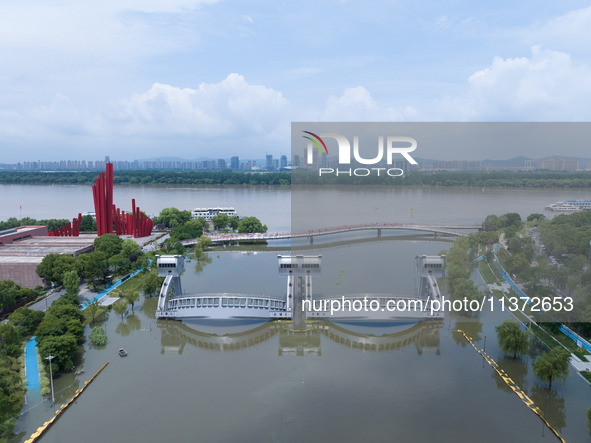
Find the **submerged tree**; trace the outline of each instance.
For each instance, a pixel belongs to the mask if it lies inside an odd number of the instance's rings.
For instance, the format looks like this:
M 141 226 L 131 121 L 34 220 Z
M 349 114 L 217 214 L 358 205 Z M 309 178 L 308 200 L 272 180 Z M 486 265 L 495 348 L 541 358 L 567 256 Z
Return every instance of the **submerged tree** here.
M 123 295 L 123 296 L 129 303 L 132 307 L 132 312 L 134 309 L 134 305 L 139 299 L 139 291 L 135 291 L 131 290 L 133 291 L 125 291 Z
M 512 358 L 516 358 L 527 351 L 529 346 L 529 333 L 521 330 L 519 324 L 510 320 L 506 320 L 500 325 L 495 327 L 497 334 L 497 338 L 499 346 L 504 353 L 508 355 L 512 355 Z
M 116 313 L 120 315 L 122 319 L 127 310 L 128 302 L 125 298 L 122 298 L 118 300 L 113 304 L 113 309 L 114 309 Z
M 542 355 L 533 363 L 533 369 L 536 376 L 540 380 L 548 382 L 548 388 L 551 389 L 553 379 L 559 379 L 564 380 L 568 374 L 568 362 L 571 355 L 568 351 L 561 347 L 558 347 L 553 349 L 549 352 Z

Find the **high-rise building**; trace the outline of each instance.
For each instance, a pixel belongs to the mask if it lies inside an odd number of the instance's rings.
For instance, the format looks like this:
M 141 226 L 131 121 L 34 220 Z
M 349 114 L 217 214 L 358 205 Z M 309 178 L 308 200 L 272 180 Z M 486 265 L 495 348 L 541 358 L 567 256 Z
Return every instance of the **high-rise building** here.
M 283 168 L 287 167 L 287 156 L 285 155 L 281 155 L 280 160 L 280 167 Z
M 238 156 L 234 156 L 232 157 L 231 158 L 231 169 L 235 170 L 239 169 L 240 165 L 239 162 L 239 158 Z
M 266 157 L 266 167 L 268 170 L 273 169 L 273 157 L 271 154 L 267 154 Z

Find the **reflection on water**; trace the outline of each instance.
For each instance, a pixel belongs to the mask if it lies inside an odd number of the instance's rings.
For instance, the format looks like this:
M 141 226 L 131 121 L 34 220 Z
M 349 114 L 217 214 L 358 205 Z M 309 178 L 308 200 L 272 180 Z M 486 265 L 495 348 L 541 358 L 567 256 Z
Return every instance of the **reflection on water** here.
M 124 319 L 110 314 L 103 324 L 109 340 L 100 350 L 87 345 L 80 376 L 66 373 L 56 379 L 57 403 L 64 402 L 107 361 L 111 363 L 43 438 L 43 443 L 82 441 L 86 443 L 110 441 L 212 441 L 285 442 L 308 441 L 346 442 L 361 441 L 514 441 L 527 442 L 556 441 L 514 393 L 509 394 L 488 365 L 482 366 L 482 358 L 452 331 L 459 327 L 467 332 L 482 347 L 487 336 L 486 350 L 528 393 L 540 408 L 544 408 L 545 394 L 526 365 L 503 359 L 496 343 L 494 328 L 499 322 L 489 314 L 467 319 L 452 314 L 440 322 L 364 324 L 311 321 L 298 330 L 289 322 L 224 324 L 155 320 L 156 298 L 140 298 L 133 314 Z M 315 279 L 315 294 L 334 292 L 335 281 L 341 281 L 340 290 L 353 293 L 362 285 L 361 278 L 373 279 L 369 291 L 412 293 L 414 284 L 413 258 L 418 254 L 435 254 L 447 244 L 412 240 L 379 242 L 323 249 L 323 278 Z M 192 265 L 185 270 L 183 285 L 187 292 L 243 292 L 245 287 L 254 294 L 285 294 L 285 280 L 278 275 L 276 251 L 254 255 L 219 251 L 198 274 Z M 587 435 L 585 411 L 588 406 L 588 387 L 579 377 L 571 374 L 565 383 L 557 383 L 555 395 L 547 399 L 547 416 L 568 441 L 584 441 Z M 23 415 L 16 431 L 28 435 L 54 413 L 47 402 Z M 116 351 L 124 346 L 130 356 L 121 359 Z
M 125 317 L 125 319 L 120 321 L 115 330 L 116 333 L 122 336 L 128 336 L 132 330 L 139 330 L 141 327 L 141 322 L 138 316 L 134 313 Z
M 391 351 L 414 345 L 419 355 L 426 351 L 430 351 L 439 354 L 439 331 L 444 323 L 437 321 L 427 321 L 405 326 L 402 330 L 396 323 L 382 329 L 382 334 L 377 335 L 356 331 L 354 326 L 340 326 L 327 321 L 308 322 L 304 328 L 295 328 L 292 322 L 269 322 L 245 331 L 229 334 L 223 326 L 217 333 L 200 330 L 198 325 L 169 320 L 158 320 L 158 327 L 162 330 L 161 343 L 161 353 L 172 352 L 182 353 L 186 345 L 222 352 L 241 350 L 260 344 L 279 334 L 279 346 L 278 355 L 291 354 L 300 356 L 310 354 L 322 355 L 321 344 L 321 335 L 327 339 L 344 346 L 365 351 Z M 387 331 L 394 328 L 396 332 Z
M 556 389 L 548 390 L 547 387 L 541 385 L 535 384 L 532 388 L 530 395 L 531 399 L 537 404 L 544 413 L 546 418 L 556 429 L 561 430 L 566 426 L 565 405 L 565 400 L 562 395 L 560 395 Z

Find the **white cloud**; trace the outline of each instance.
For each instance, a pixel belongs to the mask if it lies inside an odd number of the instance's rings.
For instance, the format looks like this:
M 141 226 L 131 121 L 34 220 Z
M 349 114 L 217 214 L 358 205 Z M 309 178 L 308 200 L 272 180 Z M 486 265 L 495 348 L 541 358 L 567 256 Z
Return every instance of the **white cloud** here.
M 586 53 L 591 45 L 591 6 L 573 11 L 550 20 L 544 23 L 538 23 L 519 33 L 524 40 L 530 44 L 540 44 L 550 48 L 564 50 L 583 49 Z
M 591 70 L 587 66 L 574 64 L 569 54 L 545 49 L 536 46 L 531 49 L 531 57 L 503 58 L 495 56 L 490 66 L 476 72 L 469 77 L 467 92 L 460 96 L 442 99 L 433 107 L 434 111 L 425 110 L 430 120 L 524 121 L 575 121 L 590 120 L 591 110 L 588 105 L 591 99 Z
M 204 82 L 196 89 L 186 88 L 182 89 L 174 86 L 156 83 L 146 92 L 120 102 L 112 120 L 121 132 L 128 135 L 152 135 L 167 136 L 192 134 L 206 137 L 233 136 L 241 135 L 245 137 L 255 135 L 263 137 L 275 131 L 287 118 L 288 102 L 281 93 L 265 86 L 249 84 L 240 74 L 229 74 L 222 82 L 210 84 Z
M 347 88 L 340 97 L 331 96 L 327 99 L 325 108 L 320 116 L 320 120 L 329 121 L 400 121 L 412 117 L 416 111 L 411 107 L 407 107 L 398 110 L 394 108 L 380 104 L 374 99 L 366 88 L 359 86 L 357 87 Z
M 79 108 L 67 97 L 60 93 L 47 105 L 37 106 L 29 110 L 22 112 L 10 110 L 0 110 L 0 136 L 15 138 L 37 140 L 48 140 L 68 136 L 86 136 L 103 135 L 106 128 L 102 117 Z

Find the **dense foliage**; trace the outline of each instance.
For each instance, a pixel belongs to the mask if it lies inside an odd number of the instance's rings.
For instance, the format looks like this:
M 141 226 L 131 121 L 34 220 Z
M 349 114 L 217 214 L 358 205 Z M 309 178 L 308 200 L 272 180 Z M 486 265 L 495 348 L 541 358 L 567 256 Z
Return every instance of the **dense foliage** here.
M 5 221 L 0 221 L 0 230 L 11 229 L 20 226 L 48 226 L 48 231 L 52 231 L 67 225 L 69 220 L 63 219 L 48 219 L 38 220 L 27 217 L 25 217 L 20 220 L 14 217 L 12 217 Z
M 24 402 L 25 387 L 21 377 L 21 373 L 22 369 L 18 361 L 23 350 L 22 339 L 16 327 L 9 323 L 0 323 L 0 441 L 3 441 L 11 435 L 14 424 Z
M 170 232 L 170 236 L 173 240 L 178 241 L 197 238 L 201 237 L 203 231 L 207 229 L 207 222 L 201 219 L 191 220 L 187 222 L 182 225 L 178 225 L 173 228 Z
M 512 358 L 517 358 L 518 356 L 526 353 L 529 347 L 529 335 L 526 331 L 522 331 L 519 323 L 511 320 L 506 320 L 500 325 L 495 327 L 497 334 L 497 338 L 500 349 L 506 354 L 512 356 Z
M 544 382 L 548 382 L 548 388 L 551 389 L 553 380 L 558 379 L 564 380 L 567 377 L 569 368 L 568 367 L 571 354 L 565 349 L 561 347 L 556 347 L 549 352 L 542 354 L 533 364 L 533 371 L 537 378 Z
M 469 172 L 447 171 L 406 171 L 402 177 L 391 177 L 386 175 L 362 177 L 330 174 L 319 177 L 317 172 L 299 173 L 279 172 L 261 173 L 229 171 L 116 171 L 114 175 L 114 184 L 122 183 L 135 184 L 184 184 L 207 185 L 284 185 L 295 184 L 375 184 L 395 186 L 404 185 L 435 186 L 488 187 L 562 188 L 591 188 L 591 172 L 553 172 L 531 171 L 526 172 L 484 171 Z M 0 176 L 0 184 L 8 183 L 87 184 L 93 183 L 97 176 L 98 172 L 57 172 L 50 174 L 38 172 L 1 171 Z
M 48 254 L 37 267 L 37 273 L 48 284 L 52 284 L 70 286 L 69 293 L 75 292 L 73 282 L 83 278 L 94 288 L 105 283 L 107 278 L 110 274 L 123 275 L 146 266 L 148 260 L 137 243 L 131 239 L 123 240 L 115 234 L 106 234 L 95 239 L 94 244 L 95 250 L 90 253 L 82 254 L 75 258 L 67 254 Z
M 446 258 L 446 266 L 448 291 L 453 300 L 480 300 L 483 296 L 478 290 L 471 278 L 472 258 L 470 251 L 470 241 L 466 238 L 461 237 L 456 239 Z M 471 310 L 466 313 L 472 315 Z
M 5 221 L 0 221 L 0 231 L 2 230 L 14 228 L 20 226 L 47 226 L 49 232 L 56 230 L 68 224 L 72 220 L 62 219 L 47 219 L 37 220 L 29 217 L 25 217 L 20 220 L 14 217 L 12 217 Z M 96 223 L 91 215 L 86 215 L 81 218 L 81 226 L 80 228 L 81 232 L 91 232 L 96 231 Z
M 113 179 L 114 184 L 126 183 L 131 184 L 185 184 L 208 185 L 290 185 L 290 173 L 259 173 L 227 171 L 115 171 Z M 43 184 L 93 184 L 99 172 L 57 172 L 50 174 L 39 172 L 27 172 L 1 171 L 0 176 L 0 184 L 38 183 Z
M 97 346 L 104 346 L 107 342 L 107 337 L 104 331 L 101 327 L 94 327 L 91 332 L 89 336 L 89 338 L 92 343 L 93 344 Z
M 551 220 L 539 225 L 542 242 L 554 256 L 562 256 L 562 254 L 576 254 L 589 256 L 589 252 L 591 237 L 591 211 L 582 211 L 577 213 L 559 215 Z
M 73 365 L 73 355 L 79 345 L 84 339 L 84 326 L 85 319 L 80 309 L 77 297 L 64 294 L 49 307 L 42 322 L 38 326 L 36 331 L 38 351 L 42 359 L 46 359 L 47 356 L 53 355 L 52 366 L 52 371 L 69 370 Z
M 191 212 L 187 210 L 180 210 L 176 208 L 172 207 L 170 208 L 164 208 L 157 217 L 154 217 L 153 220 L 154 224 L 162 224 L 168 228 L 173 228 L 182 225 L 190 220 L 191 220 L 192 216 Z
M 354 185 L 371 185 L 375 184 L 393 186 L 443 186 L 472 187 L 484 188 L 497 187 L 511 188 L 515 187 L 524 188 L 586 188 L 591 187 L 591 173 L 587 172 L 568 173 L 564 172 L 546 172 L 534 171 L 522 172 L 488 171 L 474 172 L 442 171 L 406 171 L 404 175 L 399 177 L 393 177 L 386 175 L 354 176 L 330 174 L 319 177 L 318 173 L 293 173 L 291 184 L 331 184 Z
M 19 303 L 24 303 L 30 299 L 41 295 L 43 291 L 41 287 L 37 287 L 33 289 L 22 287 L 10 280 L 0 281 L 0 314 L 8 312 L 12 309 L 16 309 Z

